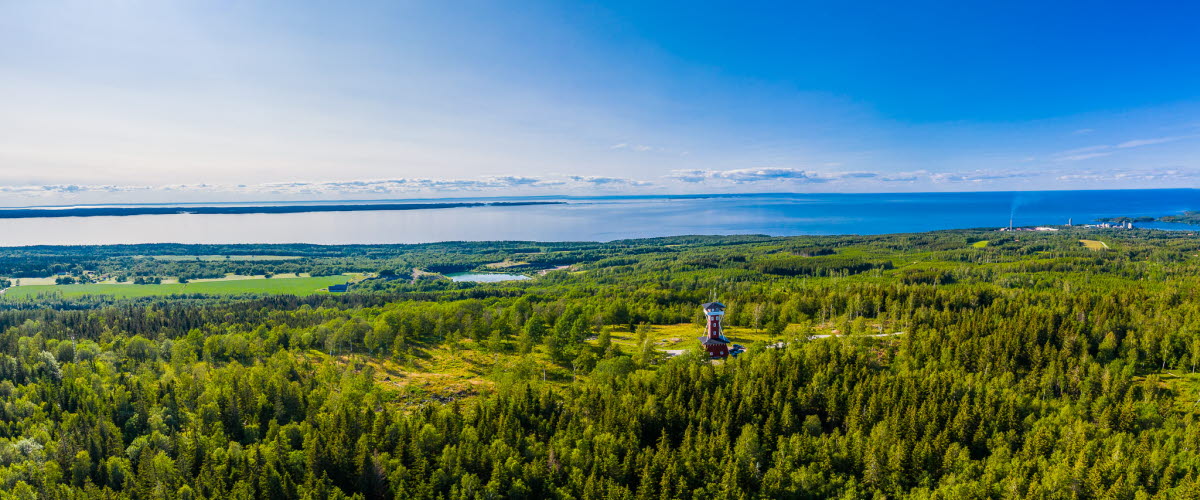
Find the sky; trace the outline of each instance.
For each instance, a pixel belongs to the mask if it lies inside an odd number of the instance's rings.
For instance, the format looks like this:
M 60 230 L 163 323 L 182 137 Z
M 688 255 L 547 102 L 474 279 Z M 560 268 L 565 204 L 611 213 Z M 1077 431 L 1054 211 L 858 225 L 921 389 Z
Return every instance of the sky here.
M 764 2 L 398 1 L 318 2 L 312 1 L 0 0 L 0 205 L 187 201 L 389 199 L 446 197 L 774 192 L 891 192 L 1198 187 L 1200 177 L 1200 5 L 1187 2 Z

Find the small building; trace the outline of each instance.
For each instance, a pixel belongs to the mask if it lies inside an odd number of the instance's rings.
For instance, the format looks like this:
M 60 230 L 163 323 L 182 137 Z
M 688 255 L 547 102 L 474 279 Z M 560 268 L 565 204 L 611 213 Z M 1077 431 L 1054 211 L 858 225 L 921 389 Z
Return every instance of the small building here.
M 348 284 L 335 284 L 333 285 L 329 285 L 327 291 L 333 293 L 344 292 L 348 292 Z
M 709 353 L 710 357 L 717 358 L 724 358 L 730 355 L 729 346 L 730 342 L 723 334 L 723 330 L 721 326 L 721 321 L 724 315 L 725 305 L 719 302 L 709 302 L 702 305 L 706 318 L 706 325 L 704 335 L 700 336 L 699 340 L 702 348 Z

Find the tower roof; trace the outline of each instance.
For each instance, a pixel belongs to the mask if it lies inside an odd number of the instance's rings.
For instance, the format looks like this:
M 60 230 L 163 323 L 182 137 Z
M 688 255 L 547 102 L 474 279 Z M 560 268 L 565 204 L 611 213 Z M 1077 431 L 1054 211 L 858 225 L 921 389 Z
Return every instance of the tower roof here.
M 711 310 L 718 309 L 723 310 L 726 306 L 719 302 L 711 302 L 702 304 L 702 308 L 705 310 Z

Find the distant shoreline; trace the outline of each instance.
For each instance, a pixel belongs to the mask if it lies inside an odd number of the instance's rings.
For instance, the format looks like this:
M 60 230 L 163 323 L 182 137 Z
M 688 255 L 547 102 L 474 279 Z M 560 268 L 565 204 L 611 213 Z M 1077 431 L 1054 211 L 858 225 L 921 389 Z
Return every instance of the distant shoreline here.
M 0 209 L 0 219 L 120 216 L 197 214 L 210 215 L 263 214 L 281 214 L 323 212 L 386 211 L 462 208 L 492 206 L 516 206 L 566 204 L 561 201 L 525 201 L 523 202 L 470 202 L 448 203 L 402 203 L 380 204 L 311 205 L 273 206 L 199 206 L 177 207 L 93 207 L 50 209 Z
M 1135 223 L 1154 222 L 1177 223 L 1195 225 L 1200 225 L 1200 211 L 1186 211 L 1181 214 L 1156 217 L 1143 216 L 1135 217 L 1109 217 L 1097 218 L 1096 220 L 1100 222 L 1111 222 L 1122 223 L 1131 222 Z

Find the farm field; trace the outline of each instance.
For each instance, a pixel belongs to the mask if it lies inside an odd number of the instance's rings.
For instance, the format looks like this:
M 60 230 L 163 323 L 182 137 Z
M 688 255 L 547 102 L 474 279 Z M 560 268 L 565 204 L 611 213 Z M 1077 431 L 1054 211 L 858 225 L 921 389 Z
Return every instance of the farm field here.
M 113 284 L 35 285 L 18 286 L 8 289 L 3 296 L 6 300 L 18 300 L 35 298 L 42 294 L 60 294 L 65 298 L 93 295 L 107 295 L 122 298 L 186 294 L 231 295 L 259 293 L 305 295 L 316 293 L 324 293 L 324 288 L 330 285 L 345 283 L 354 277 L 349 275 L 315 277 L 256 279 L 238 279 L 194 282 L 182 284 L 172 283 L 153 285 Z

